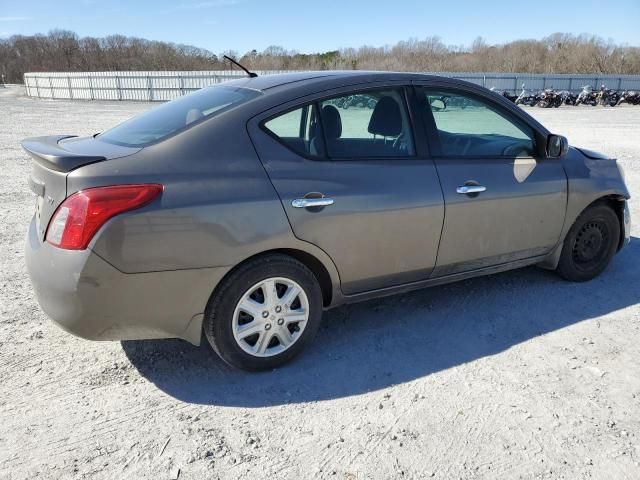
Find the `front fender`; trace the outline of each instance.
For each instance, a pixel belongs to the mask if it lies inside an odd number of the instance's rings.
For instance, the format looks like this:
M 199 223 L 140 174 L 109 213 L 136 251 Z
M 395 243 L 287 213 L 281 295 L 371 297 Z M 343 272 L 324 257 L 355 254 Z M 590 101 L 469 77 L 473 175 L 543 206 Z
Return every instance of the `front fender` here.
M 568 180 L 568 195 L 565 220 L 558 244 L 547 258 L 539 265 L 544 268 L 556 269 L 558 263 L 565 237 L 580 214 L 592 204 L 602 199 L 623 201 L 631 197 L 625 184 L 615 159 L 608 158 L 604 155 L 586 150 L 582 151 L 572 146 L 566 155 L 561 158 Z

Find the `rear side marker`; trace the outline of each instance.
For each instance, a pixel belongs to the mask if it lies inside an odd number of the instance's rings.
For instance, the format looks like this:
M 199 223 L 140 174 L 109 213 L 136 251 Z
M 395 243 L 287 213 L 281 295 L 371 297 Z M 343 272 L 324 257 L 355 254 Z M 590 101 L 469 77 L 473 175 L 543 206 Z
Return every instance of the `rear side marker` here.
M 51 244 L 62 249 L 77 250 L 85 249 L 95 234 L 108 220 L 121 213 L 137 209 L 149 204 L 163 192 L 163 186 L 158 184 L 141 184 L 139 185 L 121 185 L 92 188 L 80 191 L 68 197 L 57 209 L 49 225 L 46 235 L 46 241 Z

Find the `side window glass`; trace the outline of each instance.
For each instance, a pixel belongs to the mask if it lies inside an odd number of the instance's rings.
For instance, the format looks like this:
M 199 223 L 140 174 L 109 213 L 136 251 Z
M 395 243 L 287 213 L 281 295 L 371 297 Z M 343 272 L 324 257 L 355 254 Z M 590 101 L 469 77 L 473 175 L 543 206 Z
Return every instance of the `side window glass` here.
M 481 99 L 460 93 L 443 91 L 425 91 L 426 99 L 434 118 L 443 156 L 477 156 L 510 157 L 533 156 L 535 152 L 533 131 L 527 127 L 516 123 L 507 117 L 497 108 Z
M 328 157 L 337 159 L 385 157 L 407 157 L 415 154 L 410 124 L 402 90 L 396 89 L 386 89 L 331 98 L 320 103 L 320 112 L 326 141 Z
M 305 156 L 324 156 L 324 145 L 315 104 L 311 104 L 282 114 L 271 119 L 264 123 L 264 127 L 282 143 L 295 152 Z

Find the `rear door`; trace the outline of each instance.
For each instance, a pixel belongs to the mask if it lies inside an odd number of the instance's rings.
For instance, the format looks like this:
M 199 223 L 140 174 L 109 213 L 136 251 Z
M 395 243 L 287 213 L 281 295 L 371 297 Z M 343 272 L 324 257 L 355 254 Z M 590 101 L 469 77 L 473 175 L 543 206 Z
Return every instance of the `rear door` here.
M 560 160 L 542 157 L 535 131 L 520 118 L 512 114 L 490 98 L 462 90 L 421 87 L 418 92 L 435 162 L 442 186 L 446 212 L 437 264 L 432 276 L 442 276 L 539 256 L 548 253 L 558 242 L 564 221 L 567 198 L 567 178 Z
M 407 92 L 403 86 L 386 86 L 362 91 L 346 91 L 281 107 L 257 118 L 250 124 L 251 135 L 260 157 L 281 199 L 295 235 L 300 239 L 317 245 L 333 259 L 339 273 L 343 292 L 348 295 L 428 278 L 434 268 L 444 213 L 442 194 L 434 164 L 426 154 L 423 143 L 416 144 L 406 101 Z

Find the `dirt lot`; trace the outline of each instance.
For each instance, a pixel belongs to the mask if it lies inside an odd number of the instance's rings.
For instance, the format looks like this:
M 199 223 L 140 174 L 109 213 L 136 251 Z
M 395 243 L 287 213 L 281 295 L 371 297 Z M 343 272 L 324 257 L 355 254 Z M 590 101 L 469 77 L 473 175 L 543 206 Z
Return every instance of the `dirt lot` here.
M 57 133 L 92 134 L 148 108 L 150 104 L 46 101 L 28 99 L 0 90 L 0 479 L 229 478 L 337 479 L 462 478 L 640 479 L 640 219 L 634 226 L 632 241 L 601 277 L 587 284 L 570 284 L 545 271 L 531 268 L 328 311 L 324 326 L 312 349 L 288 367 L 264 374 L 249 374 L 228 369 L 206 347 L 196 348 L 182 341 L 92 343 L 70 336 L 48 321 L 36 304 L 23 262 L 23 238 L 35 203 L 25 183 L 30 164 L 18 143 L 22 137 Z M 563 107 L 557 110 L 527 109 L 546 125 L 579 145 L 616 155 L 624 166 L 632 194 L 640 193 L 640 108 Z M 630 205 L 638 217 L 640 205 L 637 194 Z

